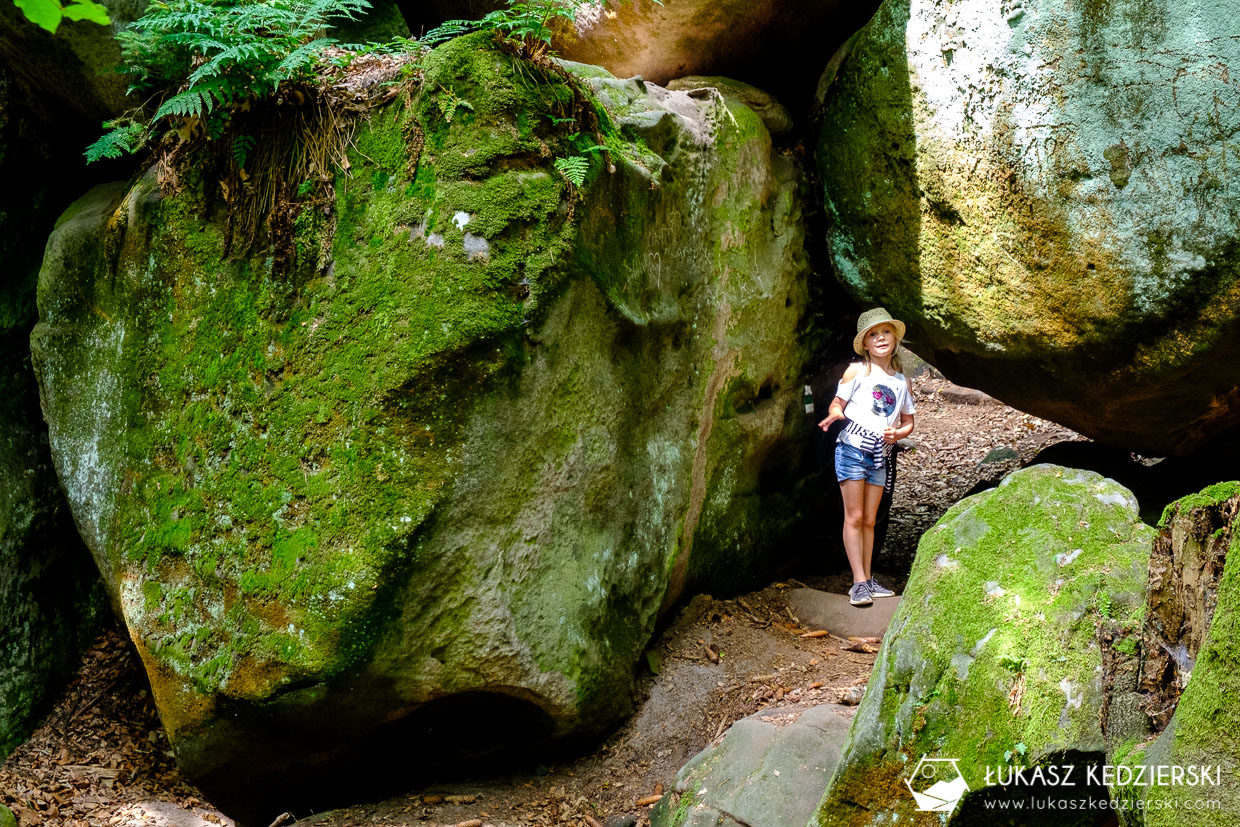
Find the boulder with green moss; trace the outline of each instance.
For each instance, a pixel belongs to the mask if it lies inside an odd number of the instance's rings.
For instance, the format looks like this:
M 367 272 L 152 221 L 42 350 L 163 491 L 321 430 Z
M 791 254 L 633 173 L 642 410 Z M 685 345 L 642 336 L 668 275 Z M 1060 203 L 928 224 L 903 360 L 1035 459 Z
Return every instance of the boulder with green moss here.
M 904 783 L 918 770 L 921 759 L 955 759 L 969 789 L 953 814 L 953 823 L 995 823 L 986 802 L 1008 792 L 987 784 L 987 769 L 1073 764 L 1083 783 L 1086 764 L 1104 762 L 1105 746 L 1099 720 L 1102 701 L 1101 654 L 1094 628 L 1104 618 L 1136 627 L 1144 607 L 1146 567 L 1153 530 L 1139 521 L 1136 502 L 1125 488 L 1092 472 L 1040 464 L 1011 474 L 998 488 L 961 500 L 923 537 L 900 607 L 886 636 L 838 766 L 813 824 L 824 825 L 879 825 L 914 819 L 917 804 Z M 1023 824 L 1071 824 L 1059 810 L 1024 815 Z M 1065 789 L 1070 796 L 1105 796 L 1105 789 L 1082 785 Z
M 1235 700 L 1240 689 L 1240 556 L 1234 552 L 1240 539 L 1240 482 L 1218 484 L 1171 504 L 1165 512 L 1151 563 L 1148 608 L 1140 644 L 1139 720 L 1112 734 L 1111 783 L 1122 824 L 1152 827 L 1166 825 L 1225 825 L 1234 823 L 1240 804 L 1240 753 L 1235 736 L 1240 726 Z
M 954 379 L 1110 444 L 1155 455 L 1186 454 L 1240 424 L 1240 258 L 1235 217 L 1240 201 L 1231 165 L 1223 163 L 1240 128 L 1240 110 L 1217 105 L 1234 97 L 1240 80 L 1223 68 L 1240 60 L 1240 43 L 1234 37 L 1234 7 L 1209 1 L 1024 2 L 888 0 L 825 75 L 817 154 L 830 226 L 828 239 L 837 274 L 859 302 L 882 304 L 906 322 L 917 351 Z
M 144 660 L 161 716 L 181 765 L 221 806 L 259 822 L 286 809 L 342 800 L 361 784 L 475 759 L 509 738 L 527 752 L 543 742 L 596 735 L 629 711 L 633 668 L 664 608 L 691 587 L 734 588 L 767 571 L 797 510 L 799 441 L 806 437 L 799 382 L 807 351 L 798 338 L 808 297 L 797 162 L 775 151 L 757 114 L 716 94 L 702 99 L 571 65 L 580 94 L 558 72 L 521 64 L 482 35 L 450 42 L 425 58 L 422 82 L 369 116 L 325 198 L 308 182 L 282 217 L 276 250 L 225 256 L 225 202 L 205 156 L 162 193 L 152 173 L 132 187 L 99 187 L 67 211 L 49 245 L 39 283 L 40 323 L 31 337 L 57 466 L 75 515 Z M 555 165 L 573 157 L 584 177 L 577 187 Z M 599 125 L 563 123 L 593 110 Z

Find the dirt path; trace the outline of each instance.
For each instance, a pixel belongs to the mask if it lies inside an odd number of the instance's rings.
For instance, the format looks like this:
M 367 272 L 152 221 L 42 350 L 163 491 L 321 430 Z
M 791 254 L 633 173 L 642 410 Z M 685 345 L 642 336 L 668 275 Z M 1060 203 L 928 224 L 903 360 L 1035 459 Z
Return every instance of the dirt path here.
M 642 824 L 650 808 L 636 802 L 670 786 L 679 767 L 739 719 L 771 707 L 834 702 L 867 679 L 875 656 L 834 637 L 802 638 L 805 629 L 790 613 L 784 597 L 791 580 L 730 600 L 693 599 L 651 649 L 652 657 L 638 683 L 636 713 L 592 753 L 500 776 L 436 785 L 379 802 L 333 811 L 307 820 L 323 827 L 454 825 L 476 819 L 494 827 L 625 824 L 633 817 Z M 13 809 L 21 825 L 134 825 L 197 827 L 232 823 L 208 806 L 175 768 L 136 657 L 120 632 L 109 629 L 86 655 L 80 672 L 41 728 L 0 767 L 0 802 Z M 913 382 L 918 404 L 916 450 L 902 454 L 887 545 L 877 560 L 876 571 L 901 587 L 920 535 L 980 480 L 1001 478 L 1050 443 L 1079 437 L 1065 429 L 958 390 L 931 374 Z M 848 574 L 800 575 L 811 587 L 845 593 Z M 984 464 L 987 454 L 1006 447 L 1008 458 Z

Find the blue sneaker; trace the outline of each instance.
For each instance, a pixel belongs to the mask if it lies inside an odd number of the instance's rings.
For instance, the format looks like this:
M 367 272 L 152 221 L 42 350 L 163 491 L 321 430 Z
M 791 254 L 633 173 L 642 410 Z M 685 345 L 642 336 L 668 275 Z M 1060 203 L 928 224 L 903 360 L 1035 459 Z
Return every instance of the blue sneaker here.
M 869 592 L 873 598 L 884 598 L 897 596 L 893 591 L 879 584 L 872 576 L 868 582 Z
M 870 592 L 870 586 L 868 581 L 860 581 L 854 583 L 849 591 L 849 601 L 852 606 L 867 606 L 872 604 L 872 598 Z

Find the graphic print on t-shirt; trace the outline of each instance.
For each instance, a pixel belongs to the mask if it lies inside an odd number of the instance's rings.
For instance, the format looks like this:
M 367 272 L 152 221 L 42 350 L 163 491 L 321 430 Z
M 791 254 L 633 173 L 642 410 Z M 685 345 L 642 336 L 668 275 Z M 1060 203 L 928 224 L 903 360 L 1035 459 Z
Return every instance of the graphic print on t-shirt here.
M 872 394 L 874 400 L 872 410 L 874 414 L 885 417 L 889 416 L 895 411 L 896 403 L 896 395 L 891 389 L 884 385 L 880 384 L 876 384 L 873 389 Z

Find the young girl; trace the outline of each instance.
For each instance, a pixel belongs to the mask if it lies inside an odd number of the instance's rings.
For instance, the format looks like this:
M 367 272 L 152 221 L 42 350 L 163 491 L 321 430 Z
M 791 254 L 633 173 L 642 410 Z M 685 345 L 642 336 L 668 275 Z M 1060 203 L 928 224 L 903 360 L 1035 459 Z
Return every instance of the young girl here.
M 907 328 L 880 306 L 860 315 L 853 350 L 863 357 L 863 362 L 850 365 L 839 384 L 827 416 L 819 425 L 826 431 L 836 420 L 846 419 L 847 423 L 837 439 L 835 465 L 845 510 L 843 539 L 854 581 L 849 593 L 850 603 L 855 606 L 870 605 L 874 597 L 892 597 L 895 593 L 874 581 L 871 571 L 876 516 L 883 493 L 888 484 L 892 446 L 913 432 L 915 408 L 897 351 Z

